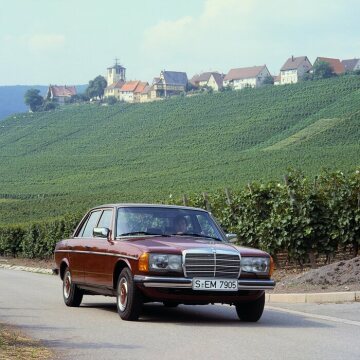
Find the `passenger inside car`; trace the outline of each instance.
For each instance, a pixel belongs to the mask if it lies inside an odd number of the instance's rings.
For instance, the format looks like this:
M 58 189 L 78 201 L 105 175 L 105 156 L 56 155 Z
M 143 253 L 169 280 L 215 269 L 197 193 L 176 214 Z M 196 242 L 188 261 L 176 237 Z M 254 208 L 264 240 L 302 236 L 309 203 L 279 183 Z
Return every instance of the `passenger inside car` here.
M 187 222 L 185 217 L 180 215 L 174 218 L 174 225 L 175 233 L 177 234 L 181 234 L 186 232 L 187 230 Z

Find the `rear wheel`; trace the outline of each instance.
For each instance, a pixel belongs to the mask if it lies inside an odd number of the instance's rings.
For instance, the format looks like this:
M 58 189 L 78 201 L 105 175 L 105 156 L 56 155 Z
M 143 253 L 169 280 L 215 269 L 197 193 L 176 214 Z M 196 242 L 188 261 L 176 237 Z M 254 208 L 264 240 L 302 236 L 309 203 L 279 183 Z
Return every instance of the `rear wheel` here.
M 117 289 L 117 309 L 120 317 L 124 320 L 134 321 L 137 320 L 141 312 L 143 303 L 142 296 L 140 292 L 137 288 L 134 283 L 132 274 L 129 268 L 124 268 L 121 272 L 118 280 Z
M 248 322 L 257 322 L 261 317 L 264 309 L 265 301 L 265 292 L 261 297 L 256 300 L 249 302 L 236 304 L 236 311 L 238 316 L 240 320 Z
M 70 307 L 77 307 L 81 304 L 83 296 L 83 291 L 78 288 L 77 285 L 72 282 L 72 280 L 71 273 L 69 268 L 66 268 L 63 279 L 63 298 L 66 305 Z

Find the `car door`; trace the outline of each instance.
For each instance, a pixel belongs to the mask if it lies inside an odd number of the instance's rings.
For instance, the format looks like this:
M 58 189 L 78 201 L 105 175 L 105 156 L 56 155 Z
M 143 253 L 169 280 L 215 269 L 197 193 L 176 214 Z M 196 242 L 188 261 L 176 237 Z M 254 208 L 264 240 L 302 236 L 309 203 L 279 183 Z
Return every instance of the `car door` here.
M 68 241 L 69 256 L 70 264 L 70 269 L 72 274 L 72 278 L 73 282 L 78 283 L 85 283 L 85 278 L 84 265 L 86 261 L 87 251 L 88 246 L 90 229 L 98 222 L 101 214 L 100 210 L 89 213 L 82 225 L 73 238 Z
M 108 249 L 110 244 L 107 238 L 95 237 L 93 234 L 93 227 L 91 231 L 92 237 L 88 239 L 87 246 L 87 255 L 84 263 L 85 277 L 85 284 L 103 287 L 112 287 L 112 275 L 114 259 L 109 255 Z M 103 208 L 101 214 L 97 223 L 94 227 L 109 228 L 112 234 L 114 213 L 113 208 Z

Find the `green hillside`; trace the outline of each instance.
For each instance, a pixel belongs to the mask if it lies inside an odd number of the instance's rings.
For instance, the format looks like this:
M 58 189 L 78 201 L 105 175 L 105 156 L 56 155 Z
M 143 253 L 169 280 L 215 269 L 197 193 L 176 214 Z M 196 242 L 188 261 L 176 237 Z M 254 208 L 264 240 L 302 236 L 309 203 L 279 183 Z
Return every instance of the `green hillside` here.
M 2 121 L 0 127 L 0 223 L 23 222 L 52 217 L 68 212 L 81 211 L 90 206 L 105 202 L 136 201 L 154 202 L 164 200 L 171 194 L 178 197 L 183 193 L 202 192 L 226 187 L 238 188 L 253 180 L 279 180 L 289 166 L 301 169 L 308 175 L 317 174 L 321 167 L 348 170 L 360 165 L 360 76 L 345 76 L 334 79 L 283 86 L 274 86 L 230 92 L 184 97 L 146 104 L 118 104 L 113 106 L 77 105 L 64 107 L 52 113 L 21 114 Z

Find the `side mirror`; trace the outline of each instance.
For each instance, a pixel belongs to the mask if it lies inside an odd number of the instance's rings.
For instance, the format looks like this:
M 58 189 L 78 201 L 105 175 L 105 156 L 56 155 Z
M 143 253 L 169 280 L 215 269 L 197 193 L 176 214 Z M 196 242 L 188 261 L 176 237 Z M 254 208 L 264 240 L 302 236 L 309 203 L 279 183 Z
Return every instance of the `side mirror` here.
M 93 230 L 93 236 L 95 237 L 99 237 L 108 239 L 110 234 L 110 229 L 106 228 L 98 227 L 100 228 L 95 227 Z
M 226 236 L 227 240 L 231 243 L 236 243 L 238 241 L 237 236 L 237 234 L 229 233 L 227 233 Z

